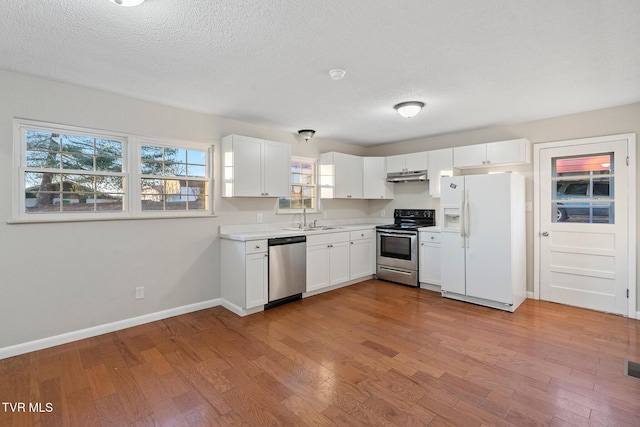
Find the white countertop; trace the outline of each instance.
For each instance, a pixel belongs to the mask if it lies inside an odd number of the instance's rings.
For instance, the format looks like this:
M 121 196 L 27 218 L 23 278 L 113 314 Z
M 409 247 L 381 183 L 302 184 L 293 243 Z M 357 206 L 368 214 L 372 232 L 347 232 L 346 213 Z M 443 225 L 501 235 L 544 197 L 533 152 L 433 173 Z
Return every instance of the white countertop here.
M 438 226 L 431 226 L 427 227 L 424 227 L 418 228 L 418 231 L 421 232 L 441 232 L 441 228 Z
M 320 229 L 314 230 L 295 230 L 291 229 L 248 231 L 240 231 L 220 232 L 220 238 L 224 239 L 242 241 L 256 240 L 282 237 L 306 235 L 306 236 L 320 234 L 344 232 L 375 228 L 376 223 L 364 223 L 362 224 L 353 224 L 333 226 L 334 228 L 324 230 Z

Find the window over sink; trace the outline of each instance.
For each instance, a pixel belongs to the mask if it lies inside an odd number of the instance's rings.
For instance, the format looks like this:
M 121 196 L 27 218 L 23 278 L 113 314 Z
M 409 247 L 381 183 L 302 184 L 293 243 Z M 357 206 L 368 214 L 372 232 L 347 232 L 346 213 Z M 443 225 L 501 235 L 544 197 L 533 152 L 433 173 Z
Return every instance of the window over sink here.
M 279 198 L 278 209 L 278 213 L 298 213 L 302 212 L 304 207 L 306 207 L 307 212 L 318 212 L 318 201 L 316 187 L 317 173 L 316 175 L 317 165 L 317 159 L 298 157 L 293 156 L 291 160 L 291 192 L 290 196 Z

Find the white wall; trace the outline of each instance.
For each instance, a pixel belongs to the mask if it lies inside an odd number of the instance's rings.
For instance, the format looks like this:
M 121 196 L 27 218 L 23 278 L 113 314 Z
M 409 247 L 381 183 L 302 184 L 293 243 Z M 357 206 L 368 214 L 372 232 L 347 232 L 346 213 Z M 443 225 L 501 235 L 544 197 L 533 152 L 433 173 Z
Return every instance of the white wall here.
M 0 213 L 0 349 L 19 344 L 182 306 L 211 300 L 220 297 L 219 225 L 256 223 L 256 212 L 263 212 L 265 222 L 282 222 L 291 220 L 291 216 L 275 216 L 276 199 L 215 199 L 217 217 L 210 218 L 133 220 L 38 224 L 7 224 L 11 219 L 14 176 L 12 167 L 13 139 L 13 117 L 144 135 L 188 140 L 216 145 L 216 152 L 220 153 L 219 140 L 225 135 L 234 133 L 291 143 L 293 155 L 319 157 L 320 150 L 363 154 L 363 148 L 315 138 L 308 142 L 300 142 L 296 134 L 274 130 L 66 84 L 0 71 L 0 192 L 3 196 Z M 360 217 L 368 214 L 366 201 L 336 201 L 327 202 L 328 219 Z M 136 286 L 145 286 L 145 299 L 134 300 Z M 220 171 L 218 155 L 215 166 Z

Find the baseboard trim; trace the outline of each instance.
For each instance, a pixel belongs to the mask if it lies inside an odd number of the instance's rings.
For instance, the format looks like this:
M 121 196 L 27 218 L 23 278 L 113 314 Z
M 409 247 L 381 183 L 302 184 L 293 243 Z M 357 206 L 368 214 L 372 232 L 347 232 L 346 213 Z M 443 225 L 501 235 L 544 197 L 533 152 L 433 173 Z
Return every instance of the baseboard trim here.
M 527 292 L 527 298 L 530 299 L 534 299 L 534 292 L 528 291 Z
M 178 307 L 101 325 L 41 339 L 6 347 L 0 349 L 0 360 L 11 357 L 59 345 L 112 332 L 147 323 L 197 311 L 222 305 L 225 305 L 223 299 L 218 298 L 210 300 Z

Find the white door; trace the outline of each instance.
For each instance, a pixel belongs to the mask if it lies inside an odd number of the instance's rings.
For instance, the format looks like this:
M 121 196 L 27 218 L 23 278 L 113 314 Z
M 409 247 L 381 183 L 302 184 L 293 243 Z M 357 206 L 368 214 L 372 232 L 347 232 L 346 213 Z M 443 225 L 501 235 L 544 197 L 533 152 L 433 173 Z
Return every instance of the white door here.
M 585 139 L 580 145 L 567 141 L 568 145 L 557 143 L 539 150 L 539 235 L 539 279 L 540 299 L 623 315 L 628 315 L 627 291 L 629 280 L 629 198 L 636 186 L 630 179 L 630 168 L 627 163 L 628 149 L 628 139 L 618 137 Z

